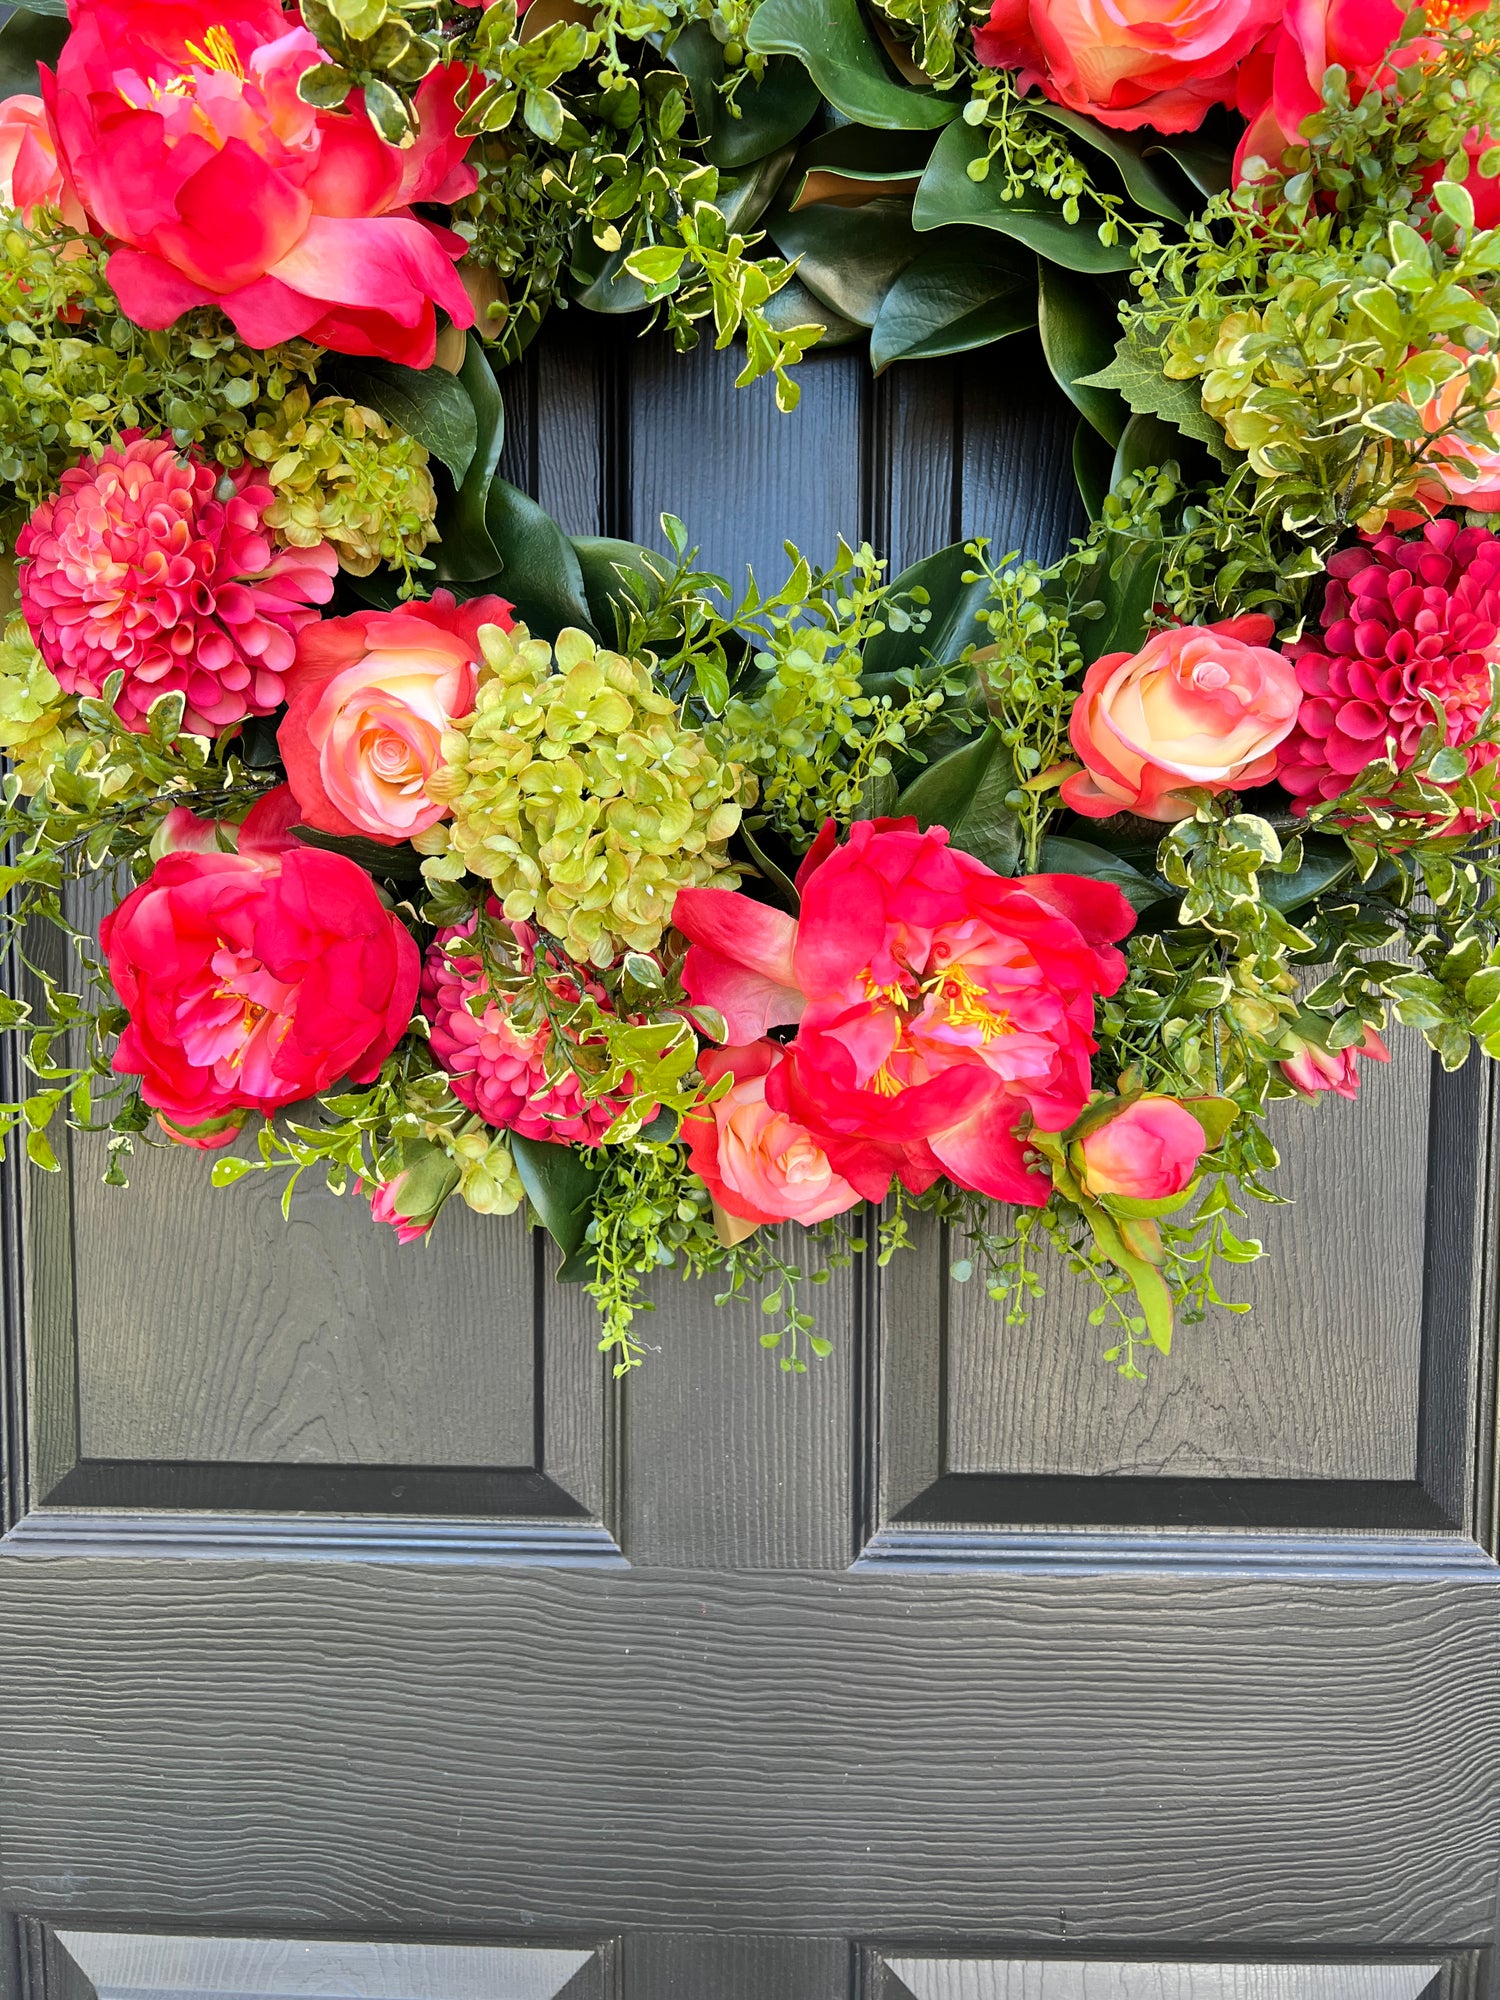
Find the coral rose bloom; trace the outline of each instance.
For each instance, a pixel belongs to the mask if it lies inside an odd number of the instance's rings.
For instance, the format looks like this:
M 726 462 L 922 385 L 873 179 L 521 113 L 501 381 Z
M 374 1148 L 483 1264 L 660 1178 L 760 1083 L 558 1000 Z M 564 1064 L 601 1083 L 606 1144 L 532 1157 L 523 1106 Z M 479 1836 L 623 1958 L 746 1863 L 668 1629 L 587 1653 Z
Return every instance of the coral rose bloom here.
M 124 0 L 77 0 L 55 78 L 41 71 L 45 101 L 64 167 L 102 232 L 117 242 L 107 274 L 127 316 L 146 328 L 164 328 L 192 307 L 219 305 L 248 344 L 263 348 L 300 335 L 341 352 L 378 355 L 422 369 L 435 358 L 435 303 L 461 327 L 472 324 L 472 307 L 452 265 L 465 247 L 456 235 L 417 218 L 411 203 L 453 201 L 473 191 L 477 176 L 462 163 L 466 142 L 456 138 L 457 93 L 468 72 L 455 65 L 432 71 L 417 92 L 418 136 L 404 151 L 381 140 L 357 97 L 338 112 L 314 110 L 297 95 L 300 76 L 325 59 L 310 32 L 272 0 L 179 0 L 145 6 Z
M 371 1081 L 409 1023 L 417 995 L 420 961 L 416 943 L 361 869 L 345 857 L 300 846 L 286 830 L 290 799 L 283 787 L 258 804 L 239 831 L 238 852 L 218 851 L 213 826 L 176 813 L 168 833 L 181 842 L 102 924 L 101 939 L 112 983 L 130 1019 L 113 1057 L 116 1073 L 141 1077 L 143 1097 L 172 1135 L 206 1147 L 226 1143 L 243 1112 L 271 1113 L 343 1080 Z
M 498 597 L 480 597 L 458 605 L 451 593 L 439 591 L 432 600 L 389 612 L 369 611 L 315 623 L 301 632 L 295 661 L 287 679 L 289 708 L 277 734 L 283 762 L 305 824 L 332 834 L 363 836 L 392 845 L 408 839 L 445 817 L 448 807 L 427 795 L 427 782 L 440 767 L 442 732 L 475 706 L 480 627 L 512 628 L 511 606 Z
M 791 1220 L 807 1226 L 847 1211 L 861 1200 L 857 1190 L 833 1170 L 826 1153 L 808 1129 L 767 1102 L 767 1076 L 784 1060 L 782 1048 L 768 1039 L 748 1046 L 702 1051 L 699 1072 L 711 1084 L 727 1073 L 734 1079 L 727 1094 L 686 1118 L 681 1135 L 689 1147 L 691 1165 L 726 1215 L 753 1226 Z
M 1125 810 L 1161 822 L 1177 822 L 1193 811 L 1184 787 L 1217 792 L 1264 783 L 1275 773 L 1277 748 L 1295 725 L 1300 698 L 1296 670 L 1284 656 L 1263 646 L 1275 628 L 1270 618 L 1253 615 L 1208 626 L 1179 628 L 1154 635 L 1139 654 L 1107 654 L 1089 669 L 1070 718 L 1071 744 L 1086 768 L 1063 782 L 1062 797 L 1075 812 L 1100 819 Z
M 76 193 L 62 171 L 41 98 L 19 94 L 0 102 L 0 207 L 17 210 L 28 225 L 39 208 L 56 209 L 67 226 L 80 230 L 87 229 L 87 218 Z
M 1172 133 L 1195 130 L 1213 105 L 1233 102 L 1237 67 L 1281 15 L 1279 0 L 995 0 L 987 22 L 975 31 L 975 55 L 988 67 L 1018 69 L 1021 88 L 1036 85 L 1053 100 L 1115 129 L 1151 128 Z
M 1187 1109 L 1171 1097 L 1145 1096 L 1126 1106 L 1116 1116 L 1087 1134 L 1080 1143 L 1086 1192 L 1095 1197 L 1111 1195 L 1133 1199 L 1159 1200 L 1180 1194 L 1190 1187 L 1208 1139 L 1203 1127 Z
M 1073 1122 L 1089 1099 L 1095 997 L 1118 989 L 1126 963 L 1112 945 L 1134 925 L 1130 905 L 1109 885 L 1069 875 L 1005 879 L 949 845 L 947 831 L 904 821 L 856 822 L 842 848 L 822 836 L 800 873 L 802 912 L 797 921 L 743 895 L 714 889 L 679 890 L 673 921 L 691 942 L 682 977 L 690 997 L 723 1013 L 731 1043 L 751 1041 L 771 1026 L 798 1022 L 797 1036 L 766 1080 L 766 1102 L 804 1127 L 862 1198 L 880 1199 L 895 1173 L 915 1192 L 942 1174 L 993 1198 L 1036 1205 L 1046 1200 L 1051 1178 L 1029 1160 L 1016 1128 L 1028 1119 L 1040 1129 L 1058 1132 Z

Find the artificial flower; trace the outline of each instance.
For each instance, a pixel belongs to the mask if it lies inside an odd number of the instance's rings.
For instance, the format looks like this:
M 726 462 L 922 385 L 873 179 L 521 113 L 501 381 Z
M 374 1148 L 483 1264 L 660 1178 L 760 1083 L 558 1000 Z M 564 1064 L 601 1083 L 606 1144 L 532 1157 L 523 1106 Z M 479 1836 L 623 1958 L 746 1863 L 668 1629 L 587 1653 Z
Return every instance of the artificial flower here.
M 1039 87 L 1047 97 L 1116 130 L 1149 127 L 1169 134 L 1197 129 L 1212 106 L 1234 101 L 1237 69 L 1281 14 L 1278 0 L 993 0 L 987 21 L 974 31 L 975 54 L 985 66 L 1018 70 L 1018 88 Z
M 300 336 L 345 353 L 379 355 L 420 369 L 432 365 L 436 342 L 435 305 L 461 327 L 472 324 L 472 307 L 452 265 L 466 247 L 457 235 L 415 214 L 413 203 L 449 203 L 472 192 L 477 180 L 456 130 L 466 69 L 454 64 L 430 71 L 415 94 L 416 138 L 403 150 L 381 139 L 357 95 L 340 111 L 316 110 L 299 95 L 299 80 L 326 57 L 298 17 L 272 0 L 175 0 L 169 5 L 142 5 L 136 0 L 74 0 L 71 29 L 54 76 L 41 70 L 43 93 L 59 158 L 91 217 L 115 245 L 107 275 L 125 313 L 143 328 L 163 328 L 194 307 L 219 306 L 251 346 L 266 347 Z
M 390 845 L 409 839 L 447 815 L 448 807 L 428 793 L 428 781 L 441 765 L 442 734 L 474 707 L 480 654 L 477 634 L 485 624 L 511 629 L 511 606 L 497 596 L 478 597 L 459 604 L 450 592 L 438 591 L 430 602 L 319 621 L 303 629 L 286 683 L 288 709 L 277 733 L 283 764 L 307 825 L 332 834 L 364 836 Z
M 1334 1053 L 1323 1049 L 1312 1043 L 1298 1040 L 1294 1055 L 1280 1063 L 1281 1074 L 1304 1096 L 1311 1098 L 1327 1091 L 1352 1099 L 1357 1096 L 1359 1083 L 1357 1064 L 1366 1058 L 1389 1063 L 1390 1053 L 1379 1032 L 1367 1026 L 1361 1043 Z
M 1075 812 L 1103 818 L 1125 810 L 1161 822 L 1178 821 L 1192 812 L 1188 787 L 1215 793 L 1265 782 L 1275 770 L 1275 750 L 1295 724 L 1299 697 L 1297 678 L 1289 659 L 1264 645 L 1275 629 L 1271 618 L 1254 614 L 1204 627 L 1176 628 L 1153 635 L 1138 654 L 1110 653 L 1090 666 L 1070 718 L 1070 739 L 1085 768 L 1064 780 L 1061 797 Z
M 1092 1197 L 1111 1196 L 1158 1202 L 1181 1194 L 1190 1187 L 1209 1139 L 1203 1126 L 1188 1108 L 1169 1096 L 1145 1095 L 1124 1104 L 1114 1116 L 1089 1130 L 1079 1142 L 1082 1165 L 1081 1186 Z
M 472 942 L 478 919 L 471 916 L 463 924 L 440 931 L 427 953 L 422 982 L 422 1005 L 429 1021 L 432 1050 L 448 1075 L 456 1098 L 492 1126 L 531 1138 L 596 1146 L 630 1101 L 629 1094 L 585 1096 L 576 1067 L 565 1058 L 556 1061 L 556 1037 L 567 1038 L 567 1029 L 548 1017 L 562 1016 L 583 996 L 582 973 L 548 972 L 544 982 L 553 1006 L 536 1018 L 515 1019 L 516 997 L 491 981 L 480 948 Z M 513 938 L 520 972 L 528 975 L 535 970 L 536 929 L 524 923 L 507 924 L 493 899 L 488 914 Z M 609 1004 L 596 984 L 587 990 L 598 1004 Z
M 1411 498 L 1430 514 L 1450 506 L 1482 513 L 1500 512 L 1500 410 L 1491 408 L 1483 419 L 1492 441 L 1487 444 L 1476 443 L 1448 428 L 1462 411 L 1469 389 L 1467 367 L 1451 378 L 1422 410 L 1423 427 L 1438 441 L 1420 463 Z M 1390 523 L 1398 528 L 1417 525 L 1424 516 L 1399 507 L 1391 509 Z M 1469 356 L 1454 348 L 1456 357 L 1466 365 Z
M 302 846 L 286 824 L 295 808 L 283 787 L 259 802 L 238 831 L 236 852 L 218 846 L 225 831 L 179 810 L 175 847 L 103 922 L 100 939 L 114 988 L 129 1018 L 113 1059 L 116 1073 L 141 1077 L 141 1095 L 172 1135 L 203 1147 L 225 1144 L 247 1112 L 270 1113 L 338 1083 L 371 1081 L 410 1023 L 420 975 L 420 956 L 410 932 L 385 905 L 368 875 L 347 857 Z
M 183 694 L 185 728 L 207 734 L 280 706 L 298 632 L 318 616 L 314 607 L 330 598 L 338 561 L 331 547 L 277 548 L 263 525 L 273 492 L 256 468 L 225 472 L 165 439 L 127 430 L 120 441 L 64 473 L 57 496 L 39 505 L 16 540 L 21 606 L 43 658 L 65 692 L 98 695 L 112 672 L 124 672 L 117 712 L 128 728 L 145 731 L 150 704 L 166 693 Z
M 83 231 L 88 221 L 75 189 L 61 167 L 44 105 L 40 97 L 18 94 L 0 102 L 0 207 L 18 212 L 29 226 L 39 208 L 56 210 L 65 226 Z
M 791 1220 L 808 1226 L 848 1210 L 859 1202 L 860 1194 L 832 1168 L 826 1152 L 809 1129 L 767 1101 L 767 1078 L 785 1058 L 779 1044 L 765 1038 L 748 1046 L 702 1050 L 699 1060 L 700 1075 L 711 1085 L 727 1074 L 732 1080 L 728 1092 L 684 1119 L 681 1136 L 689 1148 L 690 1165 L 708 1187 L 719 1209 L 738 1222 L 754 1226 Z M 730 1227 L 725 1233 L 732 1237 L 746 1232 Z
M 681 891 L 674 921 L 691 943 L 681 976 L 691 998 L 724 1014 L 731 1042 L 753 1039 L 742 1031 L 754 1019 L 765 1028 L 797 1022 L 797 1034 L 765 1081 L 767 1102 L 807 1129 L 839 1173 L 866 1199 L 880 1199 L 895 1174 L 917 1192 L 941 1175 L 998 1199 L 1038 1205 L 1047 1199 L 1050 1177 L 1029 1156 L 1020 1127 L 1059 1132 L 1074 1120 L 1089 1098 L 1095 998 L 1117 990 L 1126 963 L 1113 944 L 1131 930 L 1135 914 L 1113 886 L 1068 874 L 1005 879 L 950 845 L 946 829 L 897 820 L 856 822 L 842 847 L 821 843 L 799 877 L 803 905 L 798 920 L 767 911 L 743 895 L 708 888 Z
M 1445 516 L 1407 539 L 1390 532 L 1366 537 L 1331 557 L 1318 631 L 1290 648 L 1301 693 L 1295 728 L 1280 746 L 1276 776 L 1298 808 L 1338 797 L 1369 764 L 1390 755 L 1398 771 L 1411 765 L 1424 733 L 1441 722 L 1445 744 L 1462 749 L 1471 772 L 1500 759 L 1500 745 L 1472 740 L 1491 714 L 1494 662 L 1500 635 L 1500 536 Z

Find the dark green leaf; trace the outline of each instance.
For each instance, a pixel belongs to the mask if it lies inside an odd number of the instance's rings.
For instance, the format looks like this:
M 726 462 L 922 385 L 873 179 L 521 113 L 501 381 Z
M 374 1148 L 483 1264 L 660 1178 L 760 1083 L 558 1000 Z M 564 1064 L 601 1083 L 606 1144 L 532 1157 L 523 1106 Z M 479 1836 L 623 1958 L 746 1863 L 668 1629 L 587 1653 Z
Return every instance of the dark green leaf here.
M 38 64 L 54 65 L 68 34 L 65 6 L 39 6 L 16 9 L 0 28 L 0 99 L 22 94 L 35 96 L 39 91 Z
M 439 526 L 442 538 L 436 552 L 437 576 L 444 581 L 464 581 L 492 576 L 501 561 L 486 524 L 486 503 L 504 443 L 504 406 L 501 392 L 482 342 L 472 331 L 467 338 L 464 364 L 458 380 L 469 400 L 476 422 L 476 445 L 465 476 L 454 498 L 440 509 Z
M 571 544 L 579 562 L 586 599 L 595 629 L 610 643 L 617 631 L 614 607 L 617 602 L 626 613 L 643 596 L 647 604 L 654 605 L 660 597 L 660 573 L 668 560 L 645 546 L 630 541 L 601 537 L 574 537 Z
M 351 860 L 373 878 L 398 880 L 421 879 L 421 858 L 406 842 L 392 846 L 362 837 L 330 834 L 310 827 L 300 826 L 294 829 L 297 838 L 307 846 L 342 855 Z
M 535 1213 L 563 1253 L 564 1263 L 557 1275 L 565 1281 L 583 1281 L 590 1273 L 587 1259 L 580 1257 L 597 1181 L 596 1173 L 577 1151 L 568 1145 L 530 1139 L 511 1133 L 510 1146 L 525 1193 Z
M 625 268 L 626 249 L 604 253 L 591 239 L 587 225 L 581 223 L 574 235 L 569 274 L 575 299 L 589 311 L 608 314 L 620 314 L 641 311 L 647 306 L 646 290 L 641 281 Z
M 1182 461 L 1184 442 L 1181 432 L 1161 418 L 1149 413 L 1139 413 L 1131 416 L 1119 441 L 1109 476 L 1110 487 L 1118 486 L 1125 477 L 1152 467 L 1160 468 L 1170 460 Z
M 1157 415 L 1206 447 L 1227 468 L 1236 462 L 1221 428 L 1203 409 L 1201 394 L 1196 382 L 1168 379 L 1161 370 L 1160 354 L 1122 338 L 1111 362 L 1081 385 L 1115 389 L 1134 412 Z
M 1119 857 L 1091 843 L 1066 838 L 1049 836 L 1043 840 L 1039 859 L 1041 872 L 1078 875 L 1110 883 L 1119 890 L 1139 914 L 1171 893 L 1163 883 L 1137 869 Z
M 773 329 L 785 332 L 795 327 L 813 325 L 823 329 L 818 341 L 819 348 L 825 350 L 864 339 L 867 329 L 820 300 L 795 276 L 765 302 L 761 312 Z
M 1208 198 L 1228 191 L 1233 183 L 1233 153 L 1202 138 L 1174 137 L 1156 141 L 1144 148 L 1145 155 L 1160 153 L 1171 159 L 1197 190 Z
M 1001 174 L 997 167 L 983 182 L 971 179 L 966 168 L 984 157 L 987 143 L 981 132 L 962 123 L 951 126 L 940 139 L 915 197 L 912 222 L 919 232 L 962 223 L 995 230 L 1027 245 L 1052 262 L 1071 270 L 1097 273 L 1129 269 L 1132 259 L 1128 244 L 1103 245 L 1098 238 L 1099 211 L 1087 206 L 1076 225 L 1064 220 L 1062 205 L 1031 189 L 1010 203 L 1000 200 Z
M 1039 269 L 1038 323 L 1043 349 L 1054 378 L 1080 412 L 1110 445 L 1118 446 L 1131 413 L 1118 392 L 1087 383 L 1084 378 L 1109 365 L 1119 333 L 1116 303 L 1086 277 L 1042 260 Z
M 850 124 L 838 126 L 803 145 L 797 153 L 788 192 L 791 204 L 839 198 L 841 182 L 853 189 L 860 183 L 915 182 L 921 176 L 937 140 L 935 131 L 901 131 Z
M 1075 431 L 1072 456 L 1075 481 L 1091 520 L 1099 520 L 1102 516 L 1104 500 L 1112 486 L 1112 470 L 1116 455 L 1111 453 L 1108 443 L 1088 421 L 1080 420 Z
M 1161 170 L 1148 156 L 1154 149 L 1143 143 L 1143 135 L 1107 130 L 1084 115 L 1050 102 L 1031 100 L 1028 111 L 1068 130 L 1113 164 L 1136 204 L 1149 213 L 1182 224 L 1188 216 Z
M 1110 534 L 1106 541 L 1107 555 L 1098 589 L 1107 609 L 1103 618 L 1088 622 L 1078 621 L 1076 633 L 1086 666 L 1107 654 L 1138 651 L 1144 641 L 1147 624 L 1155 603 L 1164 551 L 1159 542 Z
M 457 484 L 463 480 L 475 455 L 478 438 L 477 414 L 461 380 L 440 368 L 416 370 L 391 362 L 362 357 L 341 359 L 326 366 L 326 376 L 338 390 L 370 408 L 419 441 L 447 467 Z
M 744 77 L 731 108 L 719 91 L 725 72 L 723 48 L 706 21 L 694 21 L 678 35 L 666 53 L 688 81 L 697 123 L 704 140 L 704 154 L 709 163 L 725 170 L 743 167 L 782 148 L 802 131 L 818 108 L 820 92 L 802 64 L 788 57 L 772 58 L 760 82 Z
M 517 613 L 533 633 L 552 642 L 564 627 L 577 627 L 599 636 L 590 613 L 578 556 L 558 525 L 535 501 L 498 477 L 490 484 L 485 521 L 502 563 L 498 577 L 487 580 L 486 587 L 495 588 L 515 605 Z
M 765 220 L 765 227 L 784 257 L 798 260 L 798 277 L 811 293 L 846 319 L 866 328 L 872 326 L 896 277 L 914 260 L 921 246 L 911 227 L 909 201 L 898 197 L 879 197 L 856 209 L 821 203 L 793 213 L 778 205 Z
M 790 144 L 752 163 L 740 175 L 726 175 L 720 181 L 715 203 L 731 229 L 743 233 L 755 227 L 785 181 L 794 156 L 794 149 Z
M 919 589 L 926 592 L 931 617 L 925 628 L 887 629 L 875 636 L 864 649 L 862 673 L 866 678 L 929 664 L 944 665 L 958 661 L 967 646 L 983 644 L 989 638 L 988 629 L 976 623 L 977 614 L 988 602 L 988 583 L 981 572 L 972 584 L 962 581 L 966 573 L 975 573 L 975 564 L 960 542 L 934 553 L 901 573 L 890 584 L 890 595 L 898 598 Z
M 920 254 L 897 278 L 880 307 L 871 334 L 871 362 L 877 373 L 896 360 L 938 357 L 981 347 L 1035 324 L 1037 318 L 1035 264 L 1029 254 L 1004 240 L 968 232 L 955 232 L 951 241 L 946 235 Z
M 1001 874 L 1013 874 L 1020 848 L 1020 830 L 1017 816 L 1003 802 L 1015 785 L 1014 767 L 993 723 L 971 742 L 922 771 L 899 796 L 895 808 L 897 816 L 914 815 L 923 830 L 936 824 L 947 827 L 953 844 Z
M 784 54 L 798 57 L 821 92 L 844 116 L 863 125 L 899 129 L 931 129 L 955 119 L 960 107 L 957 101 L 895 81 L 862 18 L 856 0 L 760 0 L 747 38 L 751 47 L 764 54 Z
M 748 854 L 778 902 L 784 905 L 791 913 L 796 914 L 800 907 L 800 900 L 793 877 L 770 856 L 755 834 L 742 823 L 738 834 Z
M 1262 899 L 1284 913 L 1301 907 L 1348 878 L 1354 871 L 1354 860 L 1342 842 L 1330 840 L 1320 843 L 1315 851 L 1310 838 L 1305 841 L 1303 865 L 1290 875 L 1265 870 L 1258 877 Z

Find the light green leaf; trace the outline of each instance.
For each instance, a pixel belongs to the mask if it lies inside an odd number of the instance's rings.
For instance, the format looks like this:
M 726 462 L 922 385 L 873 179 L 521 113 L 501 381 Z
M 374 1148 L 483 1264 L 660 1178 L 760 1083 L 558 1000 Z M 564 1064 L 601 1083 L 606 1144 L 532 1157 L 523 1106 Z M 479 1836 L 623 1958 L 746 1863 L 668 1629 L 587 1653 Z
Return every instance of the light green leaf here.
M 1083 380 L 1081 385 L 1115 389 L 1134 412 L 1155 415 L 1206 446 L 1223 465 L 1231 468 L 1236 461 L 1222 429 L 1203 409 L 1200 390 L 1194 382 L 1169 379 L 1162 373 L 1159 354 L 1125 339 L 1121 340 L 1109 365 Z

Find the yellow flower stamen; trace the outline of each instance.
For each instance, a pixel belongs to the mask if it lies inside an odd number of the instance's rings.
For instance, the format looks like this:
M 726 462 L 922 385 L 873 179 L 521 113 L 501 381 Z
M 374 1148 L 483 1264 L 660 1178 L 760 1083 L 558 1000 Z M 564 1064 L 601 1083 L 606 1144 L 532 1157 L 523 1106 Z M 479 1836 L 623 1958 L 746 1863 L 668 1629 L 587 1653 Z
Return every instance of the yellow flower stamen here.
M 231 74 L 240 82 L 245 81 L 245 71 L 231 35 L 223 25 L 215 24 L 205 33 L 203 46 L 191 42 L 185 43 L 185 53 L 195 63 L 206 68 Z
M 954 1027 L 977 1027 L 985 1044 L 1015 1031 L 1008 1012 L 993 1008 L 985 996 L 985 989 L 976 982 L 958 965 L 944 970 L 926 982 L 922 991 L 934 994 L 945 1008 L 948 1024 Z

